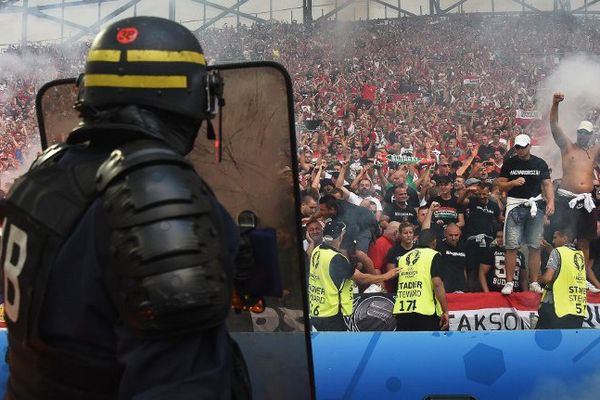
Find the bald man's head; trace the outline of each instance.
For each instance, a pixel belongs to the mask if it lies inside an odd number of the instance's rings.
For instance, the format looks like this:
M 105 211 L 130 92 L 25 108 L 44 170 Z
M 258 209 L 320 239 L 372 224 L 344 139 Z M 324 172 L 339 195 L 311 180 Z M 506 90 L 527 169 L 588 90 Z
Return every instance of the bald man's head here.
M 445 237 L 447 243 L 455 247 L 458 243 L 461 235 L 461 229 L 455 224 L 449 224 L 446 228 L 444 233 Z
M 400 223 L 396 221 L 393 221 L 388 224 L 383 233 L 383 235 L 390 239 L 395 240 L 397 237 L 399 229 Z

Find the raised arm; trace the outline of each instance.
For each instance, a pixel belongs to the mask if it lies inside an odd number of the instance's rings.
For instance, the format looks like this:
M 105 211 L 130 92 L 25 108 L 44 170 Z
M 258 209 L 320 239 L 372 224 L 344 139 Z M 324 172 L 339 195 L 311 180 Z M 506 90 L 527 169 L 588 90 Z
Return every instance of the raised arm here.
M 322 173 L 324 166 L 324 160 L 322 161 L 321 157 L 317 162 L 318 166 L 312 182 L 311 185 L 311 189 L 315 190 L 315 191 L 319 192 L 320 188 L 320 181 Z
M 440 208 L 440 204 L 439 203 L 434 201 L 435 202 L 432 202 L 429 208 L 426 216 L 423 222 L 422 227 L 423 230 L 432 228 L 431 227 L 433 213 Z
M 478 153 L 478 146 L 473 149 L 471 156 L 464 160 L 461 166 L 456 171 L 456 175 L 458 176 L 462 176 L 466 171 L 473 161 L 477 155 Z
M 553 96 L 552 104 L 549 117 L 550 121 L 550 125 L 553 138 L 555 142 L 563 152 L 570 143 L 570 141 L 565 134 L 558 124 L 558 113 L 559 103 L 564 100 L 564 94 L 560 93 L 555 93 Z
M 471 185 L 464 190 L 458 198 L 457 202 L 461 205 L 464 206 L 468 205 L 470 203 L 469 196 L 474 195 L 478 189 L 478 187 L 474 185 Z

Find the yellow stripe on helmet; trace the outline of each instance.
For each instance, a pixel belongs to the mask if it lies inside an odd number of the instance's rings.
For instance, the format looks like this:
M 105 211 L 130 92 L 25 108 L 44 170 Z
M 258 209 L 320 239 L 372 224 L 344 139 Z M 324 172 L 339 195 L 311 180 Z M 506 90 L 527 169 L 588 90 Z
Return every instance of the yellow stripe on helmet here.
M 93 62 L 97 61 L 106 62 L 119 62 L 120 60 L 121 50 L 103 50 L 91 50 L 88 55 L 87 60 Z
M 202 53 L 191 51 L 174 51 L 152 50 L 127 50 L 127 62 L 185 62 L 206 65 L 205 57 Z
M 85 87 L 111 87 L 132 88 L 155 89 L 168 89 L 187 88 L 187 77 L 183 75 L 175 75 L 171 76 L 159 75 L 125 75 L 103 74 L 89 74 L 84 76 L 84 83 Z

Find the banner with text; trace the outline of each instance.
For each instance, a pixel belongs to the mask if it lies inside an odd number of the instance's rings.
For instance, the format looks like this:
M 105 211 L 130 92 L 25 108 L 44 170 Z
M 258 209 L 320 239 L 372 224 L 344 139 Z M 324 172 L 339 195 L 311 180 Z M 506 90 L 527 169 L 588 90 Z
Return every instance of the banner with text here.
M 504 296 L 500 293 L 480 293 L 448 294 L 447 298 L 449 310 L 450 331 L 520 330 L 531 329 L 537 320 L 537 312 L 541 295 L 531 292 L 514 293 L 510 296 Z M 355 296 L 354 303 L 354 314 L 345 320 L 350 331 L 394 331 L 396 323 L 392 313 L 395 295 L 386 293 L 376 293 L 374 294 L 360 294 Z M 583 328 L 593 328 L 600 329 L 600 294 L 588 294 L 588 317 L 584 320 Z
M 537 111 L 527 111 L 519 109 L 517 110 L 516 111 L 516 117 L 515 122 L 520 125 L 527 125 L 537 120 L 541 120 L 541 114 Z

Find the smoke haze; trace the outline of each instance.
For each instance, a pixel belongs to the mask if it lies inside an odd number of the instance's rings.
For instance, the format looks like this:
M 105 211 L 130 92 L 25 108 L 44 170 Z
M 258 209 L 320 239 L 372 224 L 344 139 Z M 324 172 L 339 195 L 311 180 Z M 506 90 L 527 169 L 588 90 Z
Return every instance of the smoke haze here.
M 565 95 L 565 100 L 559 104 L 559 124 L 565 133 L 572 141 L 576 141 L 576 130 L 579 123 L 587 118 L 591 109 L 600 108 L 600 57 L 584 54 L 576 54 L 564 58 L 553 72 L 541 82 L 537 92 L 537 105 L 543 119 L 547 122 L 553 94 L 558 91 Z M 533 152 L 545 159 L 554 171 L 553 178 L 559 178 L 562 174 L 561 162 L 559 149 L 550 137 L 543 147 Z M 597 127 L 598 121 L 592 121 Z

